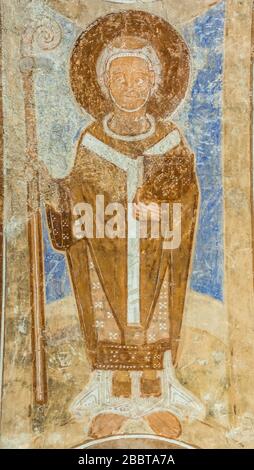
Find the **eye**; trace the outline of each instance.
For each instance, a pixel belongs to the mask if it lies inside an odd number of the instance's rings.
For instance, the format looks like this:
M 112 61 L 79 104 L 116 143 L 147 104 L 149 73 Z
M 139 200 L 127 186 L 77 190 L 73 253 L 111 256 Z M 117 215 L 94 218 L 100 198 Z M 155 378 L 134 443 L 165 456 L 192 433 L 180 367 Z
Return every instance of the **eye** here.
M 118 79 L 117 82 L 118 85 L 124 85 L 125 84 L 125 80 L 122 78 L 120 79 Z
M 125 79 L 123 75 L 121 74 L 115 74 L 115 76 L 114 74 L 112 78 L 113 80 L 113 81 L 119 85 L 121 85 L 125 83 Z
M 142 86 L 144 85 L 146 81 L 144 77 L 137 77 L 136 82 L 136 83 L 138 86 Z

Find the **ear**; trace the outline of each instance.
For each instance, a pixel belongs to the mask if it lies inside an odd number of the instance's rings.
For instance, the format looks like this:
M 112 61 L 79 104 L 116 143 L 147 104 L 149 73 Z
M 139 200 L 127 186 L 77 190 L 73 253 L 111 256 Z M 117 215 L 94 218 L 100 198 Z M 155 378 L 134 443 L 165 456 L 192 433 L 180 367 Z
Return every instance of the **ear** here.
M 150 82 L 153 87 L 155 84 L 155 73 L 152 69 L 149 73 L 150 75 Z
M 106 90 L 105 89 L 106 93 L 107 97 L 110 93 L 110 77 L 108 72 L 105 72 L 104 79 L 104 83 Z
M 110 80 L 108 71 L 106 71 L 105 74 L 104 78 L 104 82 L 107 88 L 109 88 L 109 84 Z

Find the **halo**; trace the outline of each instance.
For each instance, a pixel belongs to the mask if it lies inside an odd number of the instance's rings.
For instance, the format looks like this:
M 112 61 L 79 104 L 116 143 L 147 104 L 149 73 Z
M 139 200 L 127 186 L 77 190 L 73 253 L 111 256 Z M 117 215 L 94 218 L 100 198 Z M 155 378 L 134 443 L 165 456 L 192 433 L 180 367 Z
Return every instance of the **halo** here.
M 75 97 L 80 106 L 95 118 L 102 118 L 113 110 L 111 101 L 104 95 L 98 82 L 96 69 L 97 61 L 104 48 L 116 38 L 122 35 L 131 36 L 137 36 L 149 42 L 157 54 L 161 64 L 162 72 L 162 77 L 156 93 L 150 98 L 147 109 L 148 113 L 156 117 L 165 117 L 173 112 L 185 96 L 188 84 L 190 72 L 190 60 L 188 48 L 182 37 L 171 25 L 161 18 L 147 12 L 130 10 L 122 12 L 109 14 L 98 19 L 80 35 L 75 44 L 70 61 L 70 76 L 71 86 Z

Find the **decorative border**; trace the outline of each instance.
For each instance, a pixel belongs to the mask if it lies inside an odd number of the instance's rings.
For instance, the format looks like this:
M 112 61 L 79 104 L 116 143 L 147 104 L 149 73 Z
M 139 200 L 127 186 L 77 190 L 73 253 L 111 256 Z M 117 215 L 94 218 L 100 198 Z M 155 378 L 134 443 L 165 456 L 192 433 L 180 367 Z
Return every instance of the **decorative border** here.
M 3 214 L 4 192 L 4 185 L 3 164 L 3 116 L 2 93 L 2 27 L 1 6 L 0 2 L 0 272 L 2 272 L 3 260 Z M 0 290 L 2 293 L 2 276 L 0 276 Z
M 4 342 L 4 320 L 5 298 L 4 273 L 5 269 L 4 256 L 4 142 L 3 119 L 3 91 L 2 68 L 2 1 L 0 0 L 0 291 L 1 295 L 0 306 L 0 420 L 2 413 L 2 390 L 3 368 Z
M 252 8 L 251 43 L 251 53 L 250 76 L 250 83 L 251 81 L 250 94 L 251 113 L 250 122 L 250 136 L 251 142 L 250 146 L 251 150 L 251 162 L 250 166 L 251 174 L 250 176 L 251 180 L 251 199 L 250 203 L 251 207 L 252 227 L 252 241 L 253 263 L 253 288 L 254 286 L 254 115 L 253 117 L 254 111 L 254 88 L 253 84 L 254 78 L 254 0 L 253 1 Z

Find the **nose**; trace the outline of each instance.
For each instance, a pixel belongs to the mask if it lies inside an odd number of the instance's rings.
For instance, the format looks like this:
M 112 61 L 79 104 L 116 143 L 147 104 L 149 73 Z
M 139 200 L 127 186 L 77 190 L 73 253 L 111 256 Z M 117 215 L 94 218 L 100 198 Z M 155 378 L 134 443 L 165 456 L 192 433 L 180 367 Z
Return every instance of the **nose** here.
M 131 75 L 130 76 L 126 78 L 125 83 L 125 88 L 126 94 L 128 94 L 130 96 L 134 96 L 136 94 L 135 91 L 135 81 Z

